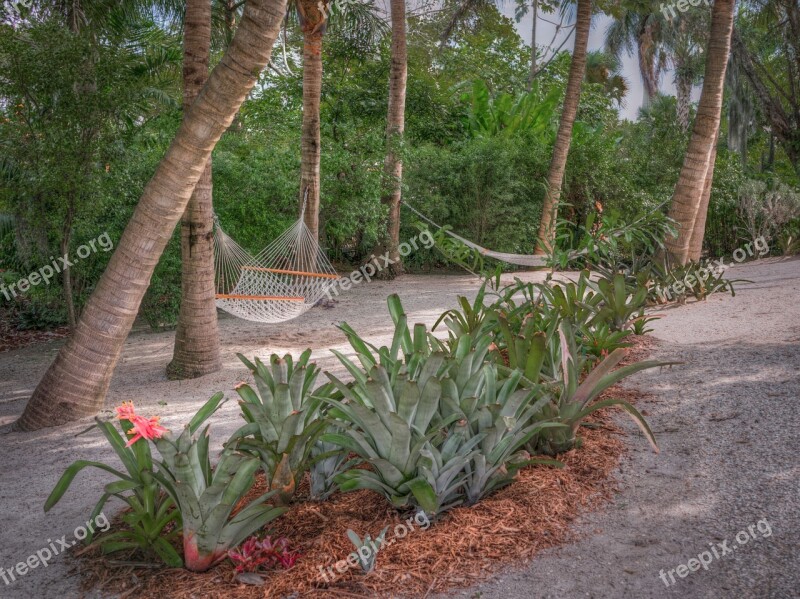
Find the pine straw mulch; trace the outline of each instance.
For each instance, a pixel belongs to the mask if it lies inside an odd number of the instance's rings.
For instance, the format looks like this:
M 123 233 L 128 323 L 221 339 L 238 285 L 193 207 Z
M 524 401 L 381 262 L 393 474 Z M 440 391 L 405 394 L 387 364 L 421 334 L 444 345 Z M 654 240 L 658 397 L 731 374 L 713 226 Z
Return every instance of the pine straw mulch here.
M 291 597 L 337 598 L 342 597 L 426 597 L 432 593 L 474 584 L 505 567 L 521 565 L 542 549 L 574 540 L 577 534 L 569 525 L 581 511 L 596 508 L 610 499 L 617 486 L 611 475 L 625 449 L 621 431 L 614 423 L 610 412 L 602 411 L 589 420 L 591 426 L 581 428 L 582 446 L 558 457 L 566 465 L 562 470 L 538 465 L 523 470 L 513 484 L 471 507 L 458 507 L 444 514 L 425 531 L 414 522 L 414 530 L 379 551 L 375 572 L 364 576 L 356 566 L 327 583 L 320 573 L 355 550 L 345 534 L 348 528 L 374 537 L 388 524 L 387 540 L 392 540 L 394 527 L 405 522 L 413 513 L 397 514 L 380 495 L 367 491 L 335 494 L 325 502 L 300 501 L 274 523 L 270 533 L 275 538 L 285 536 L 302 555 L 293 569 L 271 571 L 261 587 L 236 582 L 233 567 L 228 560 L 204 574 L 191 573 L 183 569 L 147 568 L 107 559 L 96 552 L 85 553 L 77 563 L 84 589 L 116 594 L 120 597 L 188 599 L 195 598 L 245 599 Z M 634 401 L 644 395 L 639 391 L 614 387 L 603 395 Z M 639 360 L 653 343 L 637 340 L 630 351 Z M 264 490 L 262 477 L 250 496 L 256 496 Z M 646 443 L 639 435 L 633 442 Z M 307 488 L 304 481 L 299 495 Z

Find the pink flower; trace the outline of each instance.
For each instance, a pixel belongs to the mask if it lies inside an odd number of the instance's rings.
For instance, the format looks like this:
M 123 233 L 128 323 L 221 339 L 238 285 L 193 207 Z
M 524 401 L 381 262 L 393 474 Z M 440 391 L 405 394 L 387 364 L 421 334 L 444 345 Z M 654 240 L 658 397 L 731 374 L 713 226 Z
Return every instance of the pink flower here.
M 133 402 L 131 401 L 129 402 L 123 402 L 122 405 L 116 408 L 116 412 L 118 420 L 126 420 L 130 421 L 134 419 L 135 414 Z
M 129 447 L 138 440 L 143 438 L 149 440 L 160 438 L 169 430 L 159 425 L 159 417 L 155 417 L 148 419 L 142 416 L 134 414 L 130 420 L 132 425 L 131 429 L 127 431 L 127 435 L 133 435 L 126 446 Z
M 146 418 L 135 413 L 133 402 L 123 402 L 122 405 L 116 408 L 117 419 L 130 422 L 132 426 L 125 433 L 132 437 L 126 445 L 127 448 L 140 439 L 154 440 L 160 437 L 169 430 L 159 425 L 159 417 Z

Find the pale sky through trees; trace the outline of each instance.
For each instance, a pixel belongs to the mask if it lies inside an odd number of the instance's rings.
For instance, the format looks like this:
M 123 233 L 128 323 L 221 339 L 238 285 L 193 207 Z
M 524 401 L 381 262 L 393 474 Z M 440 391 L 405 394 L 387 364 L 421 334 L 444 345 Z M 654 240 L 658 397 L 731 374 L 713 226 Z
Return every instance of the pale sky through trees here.
M 620 117 L 632 120 L 636 120 L 643 97 L 643 84 L 639 73 L 637 56 L 623 56 L 622 57 L 622 74 L 628 80 L 629 91 L 625 98 L 625 106 L 620 109 Z M 589 50 L 603 50 L 604 40 L 606 29 L 612 21 L 611 17 L 604 15 L 598 15 L 593 18 L 589 44 Z M 537 43 L 540 48 L 544 45 L 550 43 L 556 26 L 540 19 L 537 26 Z M 531 38 L 531 22 L 532 16 L 530 11 L 516 26 L 518 32 L 526 44 L 530 44 Z M 675 96 L 675 87 L 671 70 L 663 74 L 659 87 L 662 92 L 671 95 Z M 514 21 L 515 4 L 508 2 L 500 6 L 500 12 Z M 559 45 L 565 36 L 571 33 L 571 29 L 561 32 L 554 43 L 555 47 Z M 544 14 L 544 18 L 550 21 L 559 22 L 558 14 Z M 563 48 L 571 52 L 574 40 L 570 39 Z M 693 90 L 693 102 L 699 98 L 699 87 Z M 571 24 L 569 20 L 564 20 L 566 24 Z

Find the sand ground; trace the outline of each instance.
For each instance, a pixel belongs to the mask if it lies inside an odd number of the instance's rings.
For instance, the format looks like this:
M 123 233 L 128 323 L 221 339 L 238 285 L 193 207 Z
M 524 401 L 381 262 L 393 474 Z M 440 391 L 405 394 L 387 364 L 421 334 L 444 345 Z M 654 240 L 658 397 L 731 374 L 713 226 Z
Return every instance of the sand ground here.
M 735 267 L 730 275 L 754 281 L 737 287 L 737 297 L 713 296 L 706 302 L 666 309 L 653 334 L 661 341 L 656 358 L 687 362 L 672 369 L 642 373 L 631 383 L 654 393 L 643 405 L 663 451 L 656 457 L 631 427 L 630 452 L 619 471 L 620 493 L 606 510 L 587 515 L 576 525 L 584 535 L 579 542 L 543 553 L 528 564 L 520 564 L 478 588 L 456 592 L 452 596 L 521 598 L 536 597 L 800 597 L 800 498 L 800 461 L 797 457 L 800 419 L 800 260 L 771 260 Z M 411 321 L 432 324 L 443 310 L 454 306 L 458 294 L 475 295 L 478 281 L 468 276 L 406 276 L 396 281 L 364 283 L 341 297 L 333 309 L 316 308 L 300 319 L 278 325 L 260 325 L 229 318 L 220 320 L 225 366 L 221 372 L 191 381 L 167 381 L 163 371 L 171 356 L 174 333 L 135 329 L 126 344 L 109 393 L 108 407 L 131 399 L 143 413 L 161 414 L 165 425 L 178 429 L 213 392 L 222 391 L 234 398 L 233 386 L 248 375 L 234 354 L 265 356 L 311 348 L 320 367 L 342 373 L 328 347 L 351 353 L 336 323 L 346 321 L 374 344 L 388 343 L 392 329 L 384 301 L 387 293 L 400 293 Z M 76 437 L 92 420 L 27 434 L 10 432 L 10 426 L 61 344 L 54 341 L 0 354 L 0 567 L 8 569 L 65 535 L 68 542 L 86 517 L 108 478 L 99 472 L 85 471 L 58 505 L 46 516 L 41 506 L 65 467 L 75 459 L 110 459 L 102 437 L 95 432 Z M 55 556 L 46 569 L 40 566 L 7 585 L 0 578 L 0 598 L 79 597 L 77 578 L 68 576 L 68 556 Z M 666 585 L 658 577 L 726 539 L 735 549 L 700 570 Z M 239 424 L 238 408 L 230 401 L 215 417 L 211 433 L 220 442 Z M 769 537 L 756 528 L 748 543 L 738 546 L 735 535 L 762 520 L 770 526 Z M 542 279 L 542 274 L 524 274 L 525 280 Z

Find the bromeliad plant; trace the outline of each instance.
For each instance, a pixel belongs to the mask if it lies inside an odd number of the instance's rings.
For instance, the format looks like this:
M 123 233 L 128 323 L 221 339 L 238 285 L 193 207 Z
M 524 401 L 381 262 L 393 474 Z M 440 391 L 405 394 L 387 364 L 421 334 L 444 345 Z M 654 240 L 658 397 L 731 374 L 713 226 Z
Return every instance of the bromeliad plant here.
M 261 459 L 229 449 L 224 449 L 216 466 L 212 468 L 210 457 L 208 426 L 198 436 L 194 436 L 203 423 L 219 406 L 221 393 L 218 400 L 207 403 L 185 428 L 180 436 L 175 440 L 169 431 L 154 441 L 163 460 L 163 466 L 155 476 L 164 487 L 170 489 L 174 499 L 180 510 L 183 526 L 184 561 L 187 569 L 197 572 L 204 572 L 224 559 L 230 550 L 283 513 L 285 509 L 265 503 L 275 492 L 269 491 L 239 507 L 240 502 L 254 486 L 256 473 L 261 466 Z
M 253 535 L 243 542 L 239 547 L 228 551 L 228 556 L 235 565 L 235 572 L 240 573 L 258 573 L 279 566 L 285 569 L 292 568 L 300 556 L 299 552 L 290 549 L 288 540 L 284 537 L 273 541 L 269 535 L 261 539 Z
M 567 451 L 578 445 L 577 432 L 584 418 L 596 411 L 611 406 L 619 406 L 635 421 L 656 452 L 658 448 L 654 435 L 644 418 L 635 407 L 621 399 L 610 399 L 592 403 L 603 391 L 632 374 L 646 369 L 675 364 L 677 362 L 644 361 L 624 366 L 614 370 L 625 356 L 625 349 L 616 349 L 596 365 L 581 382 L 580 377 L 583 370 L 583 359 L 576 344 L 574 332 L 569 324 L 563 322 L 559 332 L 558 353 L 560 357 L 559 379 L 554 386 L 555 398 L 553 402 L 545 406 L 542 413 L 544 417 L 566 425 L 566 428 L 552 428 L 543 431 L 530 447 L 534 453 L 554 455 Z
M 126 473 L 99 462 L 77 461 L 67 469 L 45 504 L 46 512 L 59 501 L 77 474 L 87 466 L 96 467 L 116 475 L 121 480 L 109 484 L 91 515 L 94 521 L 107 501 L 112 496 L 122 499 L 130 509 L 122 516 L 129 529 L 102 536 L 97 541 L 106 552 L 138 548 L 155 552 L 170 566 L 183 566 L 194 571 L 204 571 L 225 558 L 226 552 L 285 511 L 263 503 L 272 493 L 264 494 L 232 514 L 234 509 L 253 486 L 260 460 L 226 449 L 216 467 L 212 467 L 209 452 L 208 425 L 199 436 L 195 436 L 205 422 L 222 404 L 224 395 L 220 392 L 209 399 L 188 423 L 180 437 L 174 440 L 170 431 L 160 426 L 157 418 L 146 418 L 135 413 L 133 404 L 124 404 L 117 411 L 123 433 L 131 437 L 127 444 L 111 423 L 98 421 L 98 426 L 125 467 Z M 183 560 L 169 541 L 183 532 Z M 153 459 L 149 442 L 156 445 L 162 461 Z
M 330 404 L 329 416 L 342 432 L 324 434 L 321 440 L 339 445 L 361 457 L 372 468 L 348 470 L 335 477 L 341 490 L 371 489 L 384 495 L 395 507 L 416 506 L 432 515 L 459 503 L 456 492 L 464 481 L 463 467 L 471 457 L 471 447 L 466 444 L 447 456 L 446 464 L 434 474 L 430 462 L 442 457 L 438 449 L 447 426 L 456 420 L 441 421 L 437 412 L 442 393 L 442 384 L 436 376 L 428 376 L 424 383 L 412 380 L 404 373 L 398 374 L 393 386 L 384 366 L 374 366 L 365 383 L 354 382 L 353 390 L 332 375 L 328 375 L 344 395 L 341 401 L 328 398 L 321 399 Z
M 313 468 L 314 458 L 320 464 L 316 476 L 325 479 L 316 483 L 317 489 L 320 485 L 331 491 L 325 469 L 337 466 L 321 461 L 334 455 L 323 455 L 316 444 L 326 425 L 321 416 L 321 401 L 311 396 L 325 396 L 333 389 L 328 383 L 317 389 L 313 388 L 320 372 L 315 363 L 308 364 L 312 350 L 306 350 L 295 362 L 289 353 L 282 358 L 273 354 L 268 367 L 257 358 L 254 364 L 240 354 L 239 359 L 251 370 L 258 392 L 244 382 L 235 388 L 241 399 L 239 405 L 246 424 L 233 434 L 227 445 L 258 457 L 261 461 L 270 489 L 276 491 L 277 499 L 284 504 L 290 502 L 298 483 L 307 469 Z
M 363 539 L 352 529 L 347 529 L 347 536 L 356 549 L 355 553 L 358 558 L 358 562 L 362 570 L 365 574 L 371 572 L 375 566 L 378 553 L 384 542 L 389 526 L 386 526 L 374 540 L 370 534 L 366 534 Z
M 170 542 L 181 533 L 181 519 L 174 500 L 174 492 L 170 485 L 165 490 L 157 479 L 155 465 L 148 441 L 161 436 L 167 431 L 159 425 L 157 418 L 148 419 L 135 414 L 132 403 L 124 403 L 117 411 L 121 434 L 111 422 L 97 420 L 95 427 L 102 433 L 123 466 L 122 471 L 101 462 L 78 460 L 68 467 L 45 502 L 44 511 L 48 512 L 64 495 L 79 472 L 88 467 L 98 468 L 115 476 L 118 480 L 107 484 L 102 495 L 90 515 L 90 521 L 94 521 L 102 513 L 107 501 L 113 497 L 125 502 L 127 508 L 121 517 L 128 529 L 101 535 L 96 542 L 104 553 L 138 549 L 145 554 L 155 554 L 169 567 L 181 567 L 184 561 Z M 126 444 L 124 437 L 126 433 L 132 437 Z M 87 541 L 92 542 L 91 530 Z

